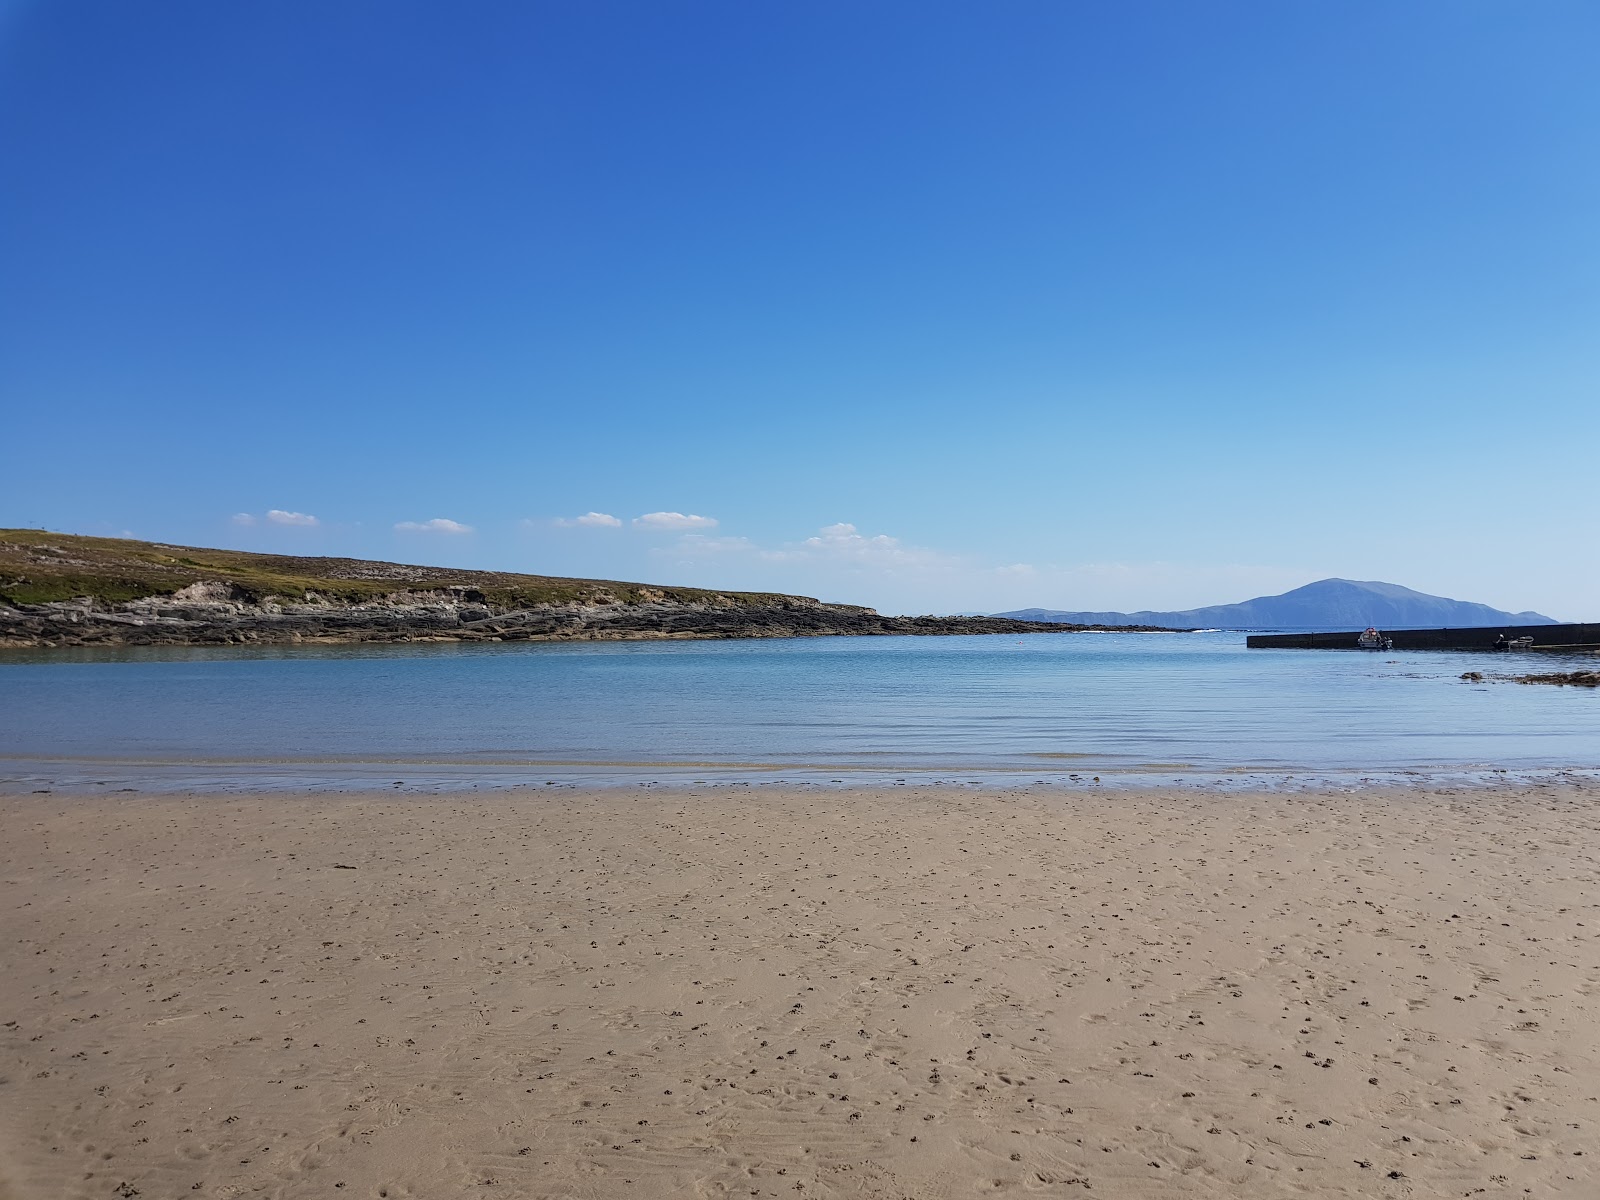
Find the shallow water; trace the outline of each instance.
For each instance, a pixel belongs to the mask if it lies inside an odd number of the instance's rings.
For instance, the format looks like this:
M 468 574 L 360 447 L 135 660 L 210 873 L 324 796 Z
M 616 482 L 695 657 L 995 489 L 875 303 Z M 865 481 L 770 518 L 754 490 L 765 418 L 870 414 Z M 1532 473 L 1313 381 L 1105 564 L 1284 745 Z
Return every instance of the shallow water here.
M 1437 778 L 1600 768 L 1600 694 L 1580 689 L 1461 682 L 1461 672 L 1557 669 L 1549 657 L 1429 652 L 1360 653 L 1246 649 L 1242 633 L 1178 635 L 1075 634 L 555 644 L 153 649 L 0 654 L 0 787 L 393 786 L 501 785 L 551 781 L 984 780 L 1261 780 L 1426 775 Z

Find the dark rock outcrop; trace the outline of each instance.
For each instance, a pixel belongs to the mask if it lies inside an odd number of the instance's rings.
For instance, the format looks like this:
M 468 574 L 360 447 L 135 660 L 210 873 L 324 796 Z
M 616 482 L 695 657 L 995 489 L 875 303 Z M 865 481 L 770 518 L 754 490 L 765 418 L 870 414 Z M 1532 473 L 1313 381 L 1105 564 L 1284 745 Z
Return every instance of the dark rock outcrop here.
M 1550 684 L 1560 686 L 1571 686 L 1593 688 L 1600 688 L 1600 670 L 1581 670 L 1577 671 L 1537 674 L 1528 674 L 1510 677 L 1515 682 L 1527 684 Z

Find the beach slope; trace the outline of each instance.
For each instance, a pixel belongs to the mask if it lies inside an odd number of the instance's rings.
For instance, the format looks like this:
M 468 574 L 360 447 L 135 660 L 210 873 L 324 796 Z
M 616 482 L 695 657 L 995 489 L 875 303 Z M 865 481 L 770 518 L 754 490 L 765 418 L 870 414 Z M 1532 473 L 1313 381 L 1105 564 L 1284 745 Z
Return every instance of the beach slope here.
M 6 937 L 0 952 L 0 1160 L 18 1197 L 638 1197 L 661 1196 L 939 1197 L 1035 1193 L 1113 1197 L 1595 1195 L 1600 1188 L 1600 966 L 1596 885 L 1600 790 L 1577 784 L 1452 793 L 1425 789 L 1329 795 L 910 788 L 876 792 L 776 786 L 444 796 L 9 797 L 0 875 Z

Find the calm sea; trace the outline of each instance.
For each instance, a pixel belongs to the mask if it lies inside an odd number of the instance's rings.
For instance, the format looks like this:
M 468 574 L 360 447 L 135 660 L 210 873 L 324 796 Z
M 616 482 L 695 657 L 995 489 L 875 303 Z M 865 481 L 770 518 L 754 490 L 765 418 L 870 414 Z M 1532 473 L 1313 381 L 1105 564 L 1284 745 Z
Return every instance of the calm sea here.
M 1409 772 L 1452 778 L 1600 769 L 1600 694 L 1583 689 L 1461 682 L 1461 672 L 1554 669 L 1560 661 L 1534 656 L 1246 650 L 1242 633 L 839 638 L 686 642 L 0 652 L 0 787 L 12 791 L 49 787 L 493 786 L 591 781 L 1022 782 L 1299 782 L 1393 778 Z

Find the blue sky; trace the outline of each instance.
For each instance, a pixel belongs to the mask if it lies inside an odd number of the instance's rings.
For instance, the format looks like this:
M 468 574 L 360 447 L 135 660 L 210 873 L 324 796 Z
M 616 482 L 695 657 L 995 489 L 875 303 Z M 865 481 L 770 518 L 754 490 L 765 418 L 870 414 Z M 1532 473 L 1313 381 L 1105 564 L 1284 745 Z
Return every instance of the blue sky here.
M 1573 3 L 887 3 L 112 3 L 0 3 L 0 523 L 200 544 L 819 594 L 896 611 L 1174 607 L 1232 601 L 1335 574 L 1572 618 L 1599 618 L 1600 418 L 1600 5 Z

